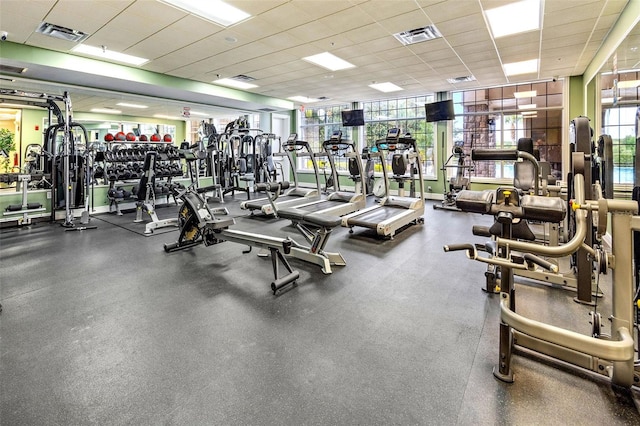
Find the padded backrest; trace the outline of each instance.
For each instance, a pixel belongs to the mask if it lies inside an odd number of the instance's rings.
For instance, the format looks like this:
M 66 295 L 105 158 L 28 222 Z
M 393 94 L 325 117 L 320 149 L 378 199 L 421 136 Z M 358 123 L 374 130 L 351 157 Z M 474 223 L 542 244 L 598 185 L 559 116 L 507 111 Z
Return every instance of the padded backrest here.
M 397 153 L 392 155 L 392 170 L 394 175 L 401 176 L 405 174 L 406 172 L 407 167 L 404 155 Z
M 527 161 L 519 161 L 514 163 L 514 186 L 518 189 L 522 191 L 527 192 L 535 188 L 535 184 L 537 177 L 535 174 L 535 170 L 534 166 L 531 162 Z
M 523 151 L 533 155 L 534 153 L 533 140 L 530 138 L 520 138 L 517 143 L 517 150 L 519 151 Z
M 246 173 L 247 171 L 247 161 L 245 158 L 242 158 L 238 159 L 238 169 L 240 173 Z
M 356 177 L 359 175 L 359 169 L 357 163 L 356 164 L 357 159 L 353 157 L 349 157 L 348 162 L 348 169 L 351 176 Z
M 246 157 L 246 172 L 248 173 L 252 173 L 254 172 L 253 167 L 254 169 L 254 154 L 247 154 Z
M 267 158 L 266 156 L 266 168 L 268 172 L 268 173 L 272 173 L 275 169 L 275 164 L 272 156 L 268 156 Z

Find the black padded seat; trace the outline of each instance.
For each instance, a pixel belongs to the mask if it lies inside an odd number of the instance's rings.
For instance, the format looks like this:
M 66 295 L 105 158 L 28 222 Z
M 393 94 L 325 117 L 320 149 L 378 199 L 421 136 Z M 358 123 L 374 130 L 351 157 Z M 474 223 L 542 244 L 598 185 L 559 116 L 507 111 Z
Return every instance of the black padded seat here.
M 493 201 L 493 197 L 494 191 L 490 190 L 479 191 L 467 190 L 461 190 L 456 197 L 456 207 L 463 211 L 468 212 L 486 214 L 490 213 L 491 208 Z
M 224 229 L 225 229 L 231 226 L 235 225 L 235 220 L 232 218 L 215 218 L 214 220 L 210 220 L 206 222 L 205 226 L 211 229 L 217 230 Z
M 560 222 L 565 218 L 566 212 L 565 202 L 561 198 L 525 195 L 521 199 L 520 204 L 524 213 L 524 218 L 530 220 L 556 223 Z

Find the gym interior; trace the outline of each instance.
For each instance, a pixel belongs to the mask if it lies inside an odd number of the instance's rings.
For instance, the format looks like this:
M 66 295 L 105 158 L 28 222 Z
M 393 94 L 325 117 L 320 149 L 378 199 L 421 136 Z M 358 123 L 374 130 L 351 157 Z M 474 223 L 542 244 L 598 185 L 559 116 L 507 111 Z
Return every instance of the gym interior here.
M 185 0 L 37 1 L 2 0 L 0 12 L 0 424 L 286 424 L 640 424 L 640 212 L 640 0 L 234 0 L 195 2 Z

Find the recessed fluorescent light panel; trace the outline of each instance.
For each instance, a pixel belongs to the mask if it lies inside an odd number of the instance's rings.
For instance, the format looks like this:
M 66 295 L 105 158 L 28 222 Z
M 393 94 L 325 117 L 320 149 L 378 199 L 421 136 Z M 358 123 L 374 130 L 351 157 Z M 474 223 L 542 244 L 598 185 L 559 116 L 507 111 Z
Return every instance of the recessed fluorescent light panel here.
M 303 60 L 307 61 L 332 71 L 336 71 L 346 69 L 353 68 L 356 66 L 328 52 L 325 52 L 320 54 L 304 57 Z
M 148 106 L 139 104 L 134 104 L 130 103 L 121 102 L 116 104 L 116 105 L 130 108 L 140 109 L 144 109 L 148 108 Z
M 520 113 L 523 116 L 535 116 L 537 113 L 537 111 L 524 111 Z
M 307 97 L 303 96 L 291 96 L 293 97 L 289 97 L 286 99 L 291 100 L 296 102 L 305 103 L 312 103 L 320 101 L 320 99 Z
M 535 104 L 526 104 L 524 105 L 519 105 L 518 108 L 519 109 L 525 110 L 530 109 L 534 109 L 538 106 Z
M 172 120 L 176 120 L 180 121 L 184 119 L 181 117 L 172 116 L 160 114 L 156 114 L 152 117 L 158 118 Z
M 533 59 L 531 60 L 523 61 L 519 62 L 509 63 L 503 65 L 503 69 L 506 76 L 520 75 L 523 74 L 536 73 L 538 70 L 538 59 Z
M 602 104 L 613 104 L 614 100 L 614 98 L 613 97 L 610 97 L 606 98 L 602 98 L 601 101 Z M 622 99 L 621 97 L 617 97 L 616 100 L 616 102 Z
M 80 44 L 71 49 L 72 51 L 83 54 L 97 57 L 126 64 L 139 66 L 149 61 L 149 59 L 142 58 L 109 50 L 102 47 L 96 47 L 83 44 Z
M 403 90 L 402 88 L 390 82 L 386 82 L 384 83 L 375 83 L 368 86 L 372 88 L 380 91 L 386 93 Z
M 212 83 L 226 86 L 245 90 L 258 87 L 258 86 L 254 84 L 241 81 L 230 78 L 224 78 L 216 80 Z
M 618 81 L 617 86 L 619 89 L 630 88 L 634 88 L 639 86 L 640 84 L 640 80 L 627 80 L 625 81 Z
M 190 115 L 200 116 L 204 117 L 208 117 L 211 115 L 206 113 L 194 111 L 190 111 Z
M 511 35 L 540 29 L 540 0 L 524 0 L 491 9 L 485 10 L 485 15 L 494 38 L 498 38 Z
M 89 111 L 95 113 L 115 114 L 120 114 L 123 112 L 120 110 L 113 109 L 107 108 L 94 108 Z
M 434 25 L 429 25 L 429 26 L 401 32 L 394 34 L 394 37 L 404 45 L 408 45 L 426 41 L 431 40 L 442 37 L 442 36 Z
M 229 26 L 249 18 L 251 15 L 237 8 L 219 0 L 209 0 L 205 1 L 199 0 L 158 0 L 161 2 L 170 5 L 188 13 L 225 27 Z
M 537 96 L 537 91 L 534 90 L 532 91 L 515 92 L 513 96 L 517 99 L 525 98 L 529 98 Z

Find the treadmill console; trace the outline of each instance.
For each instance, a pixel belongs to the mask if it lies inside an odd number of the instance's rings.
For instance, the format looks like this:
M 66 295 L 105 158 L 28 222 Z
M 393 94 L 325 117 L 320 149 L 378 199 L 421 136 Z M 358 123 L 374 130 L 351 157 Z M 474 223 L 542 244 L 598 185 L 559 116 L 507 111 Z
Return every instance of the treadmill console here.
M 401 133 L 399 128 L 392 128 L 388 130 L 387 135 L 386 137 L 387 141 L 397 141 L 399 138 Z
M 338 130 L 337 130 L 333 132 L 330 138 L 330 141 L 333 142 L 340 142 L 342 139 L 342 131 Z
M 297 137 L 298 137 L 297 133 L 291 133 L 287 139 L 287 143 L 293 143 L 297 141 Z

